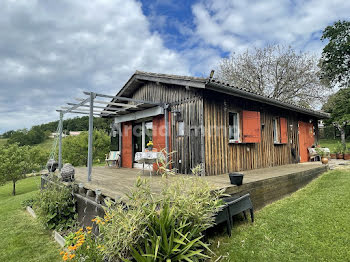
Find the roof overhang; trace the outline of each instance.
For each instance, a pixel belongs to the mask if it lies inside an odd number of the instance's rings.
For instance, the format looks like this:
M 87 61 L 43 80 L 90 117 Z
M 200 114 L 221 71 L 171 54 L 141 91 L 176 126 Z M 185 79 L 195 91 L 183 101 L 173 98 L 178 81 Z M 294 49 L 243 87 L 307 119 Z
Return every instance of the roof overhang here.
M 213 81 L 209 81 L 206 85 L 206 89 L 212 90 L 218 92 L 239 97 L 267 104 L 281 108 L 312 116 L 316 118 L 321 119 L 330 118 L 330 115 L 328 113 L 322 112 L 317 111 L 305 108 L 289 103 L 279 101 L 275 99 L 263 96 L 247 91 L 219 83 Z
M 250 100 L 259 102 L 280 108 L 300 113 L 320 119 L 325 119 L 330 117 L 330 115 L 324 112 L 309 109 L 285 102 L 280 101 L 276 99 L 261 95 L 245 90 L 221 82 L 211 78 L 193 77 L 162 74 L 150 73 L 146 72 L 136 71 L 115 97 L 131 97 L 134 92 L 142 85 L 148 82 L 153 82 L 157 84 L 162 84 L 175 85 L 200 89 L 205 89 L 227 94 L 232 96 L 241 97 Z
M 160 84 L 162 83 L 164 84 L 185 86 L 204 89 L 206 84 L 207 80 L 206 78 L 194 77 L 187 77 L 172 75 L 161 74 L 141 72 L 142 71 L 136 71 L 133 75 L 122 88 L 117 94 L 116 96 L 122 96 L 127 97 L 131 96 L 133 92 L 146 82 L 152 82 Z
M 164 114 L 164 108 L 160 106 L 155 106 L 157 107 L 147 108 L 149 109 L 140 110 L 135 112 L 122 115 L 119 115 L 114 118 L 114 124 L 116 124 L 129 121 L 133 121 L 146 118 Z

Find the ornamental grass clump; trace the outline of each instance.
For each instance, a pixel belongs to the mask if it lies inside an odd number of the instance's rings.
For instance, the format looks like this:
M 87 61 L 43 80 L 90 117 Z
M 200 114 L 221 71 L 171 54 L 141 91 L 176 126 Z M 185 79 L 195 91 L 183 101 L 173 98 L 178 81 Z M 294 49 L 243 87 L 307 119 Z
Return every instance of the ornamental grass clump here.
M 104 219 L 97 217 L 95 221 L 98 225 L 103 244 L 102 253 L 112 261 L 138 261 L 142 262 L 155 261 L 200 261 L 208 257 L 209 246 L 203 240 L 203 232 L 214 224 L 214 216 L 221 208 L 220 196 L 223 192 L 213 191 L 206 181 L 197 176 L 183 177 L 172 177 L 164 176 L 161 183 L 162 191 L 156 194 L 151 192 L 148 180 L 139 178 L 135 186 L 124 201 L 115 205 L 108 201 Z

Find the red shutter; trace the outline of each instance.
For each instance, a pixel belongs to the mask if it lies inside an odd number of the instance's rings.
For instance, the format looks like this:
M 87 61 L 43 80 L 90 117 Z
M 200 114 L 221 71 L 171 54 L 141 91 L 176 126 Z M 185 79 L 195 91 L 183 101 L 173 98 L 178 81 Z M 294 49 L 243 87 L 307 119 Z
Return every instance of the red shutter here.
M 261 131 L 260 116 L 260 112 L 250 111 L 243 111 L 242 114 L 242 127 L 243 139 L 243 143 L 259 143 L 261 140 Z
M 280 127 L 281 139 L 281 143 L 284 144 L 288 143 L 288 139 L 287 124 L 287 119 L 281 117 L 280 120 Z

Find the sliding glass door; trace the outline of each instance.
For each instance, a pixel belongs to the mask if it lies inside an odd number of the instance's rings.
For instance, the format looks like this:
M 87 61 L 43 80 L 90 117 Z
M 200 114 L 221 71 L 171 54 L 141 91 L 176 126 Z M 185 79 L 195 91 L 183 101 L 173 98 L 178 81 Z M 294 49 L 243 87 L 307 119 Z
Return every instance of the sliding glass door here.
M 138 152 L 145 152 L 147 145 L 151 140 L 152 142 L 153 134 L 153 124 L 152 120 L 149 120 L 145 121 L 134 123 L 133 128 L 133 149 L 134 155 Z

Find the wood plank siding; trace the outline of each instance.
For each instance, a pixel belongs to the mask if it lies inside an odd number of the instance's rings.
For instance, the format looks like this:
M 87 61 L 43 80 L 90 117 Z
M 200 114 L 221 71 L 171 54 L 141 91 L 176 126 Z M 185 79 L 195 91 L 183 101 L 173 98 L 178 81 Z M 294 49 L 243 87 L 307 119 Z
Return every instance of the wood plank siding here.
M 206 92 L 204 99 L 205 137 L 205 151 L 206 175 L 216 175 L 235 171 L 248 170 L 259 168 L 295 163 L 298 159 L 299 153 L 298 122 L 301 118 L 308 122 L 310 118 L 291 111 L 276 108 L 256 102 L 234 97 L 224 96 L 217 93 Z M 258 143 L 229 143 L 228 132 L 229 111 L 240 112 L 243 110 L 247 110 L 260 112 L 261 130 L 261 141 Z M 287 124 L 287 135 L 288 139 L 287 143 L 275 144 L 273 137 L 273 118 L 285 117 Z M 295 150 L 295 157 L 293 157 L 292 148 Z
M 299 162 L 299 150 L 298 121 L 310 122 L 317 123 L 316 119 L 293 111 L 242 98 L 227 95 L 201 88 L 191 88 L 179 85 L 145 82 L 129 93 L 130 98 L 155 102 L 168 103 L 170 107 L 170 151 L 173 152 L 172 158 L 173 166 L 179 173 L 188 174 L 197 165 L 202 163 L 205 168 L 205 175 L 216 175 L 230 172 L 255 169 Z M 229 112 L 238 112 L 240 116 L 240 125 L 243 125 L 243 116 L 251 117 L 244 122 L 246 126 L 251 125 L 258 132 L 248 132 L 244 134 L 248 139 L 242 139 L 240 143 L 229 143 Z M 277 130 L 281 143 L 274 143 L 274 119 L 278 119 L 280 123 Z M 184 134 L 179 134 L 179 124 L 183 122 Z M 260 126 L 256 126 L 256 121 L 260 121 Z M 314 129 L 317 137 L 317 124 Z M 242 141 L 248 141 L 253 143 L 242 143 Z M 241 130 L 241 139 L 244 135 Z
M 171 123 L 170 151 L 173 152 L 172 157 L 173 167 L 177 169 L 179 173 L 187 174 L 190 173 L 192 168 L 201 163 L 201 132 L 203 132 L 200 127 L 202 114 L 203 114 L 203 101 L 201 91 L 202 90 L 186 88 L 182 86 L 172 85 L 165 85 L 153 83 L 147 83 L 142 86 L 133 93 L 132 98 L 145 100 L 155 102 L 169 103 L 170 105 L 171 117 L 169 118 Z M 184 122 L 184 136 L 178 136 L 179 122 Z

